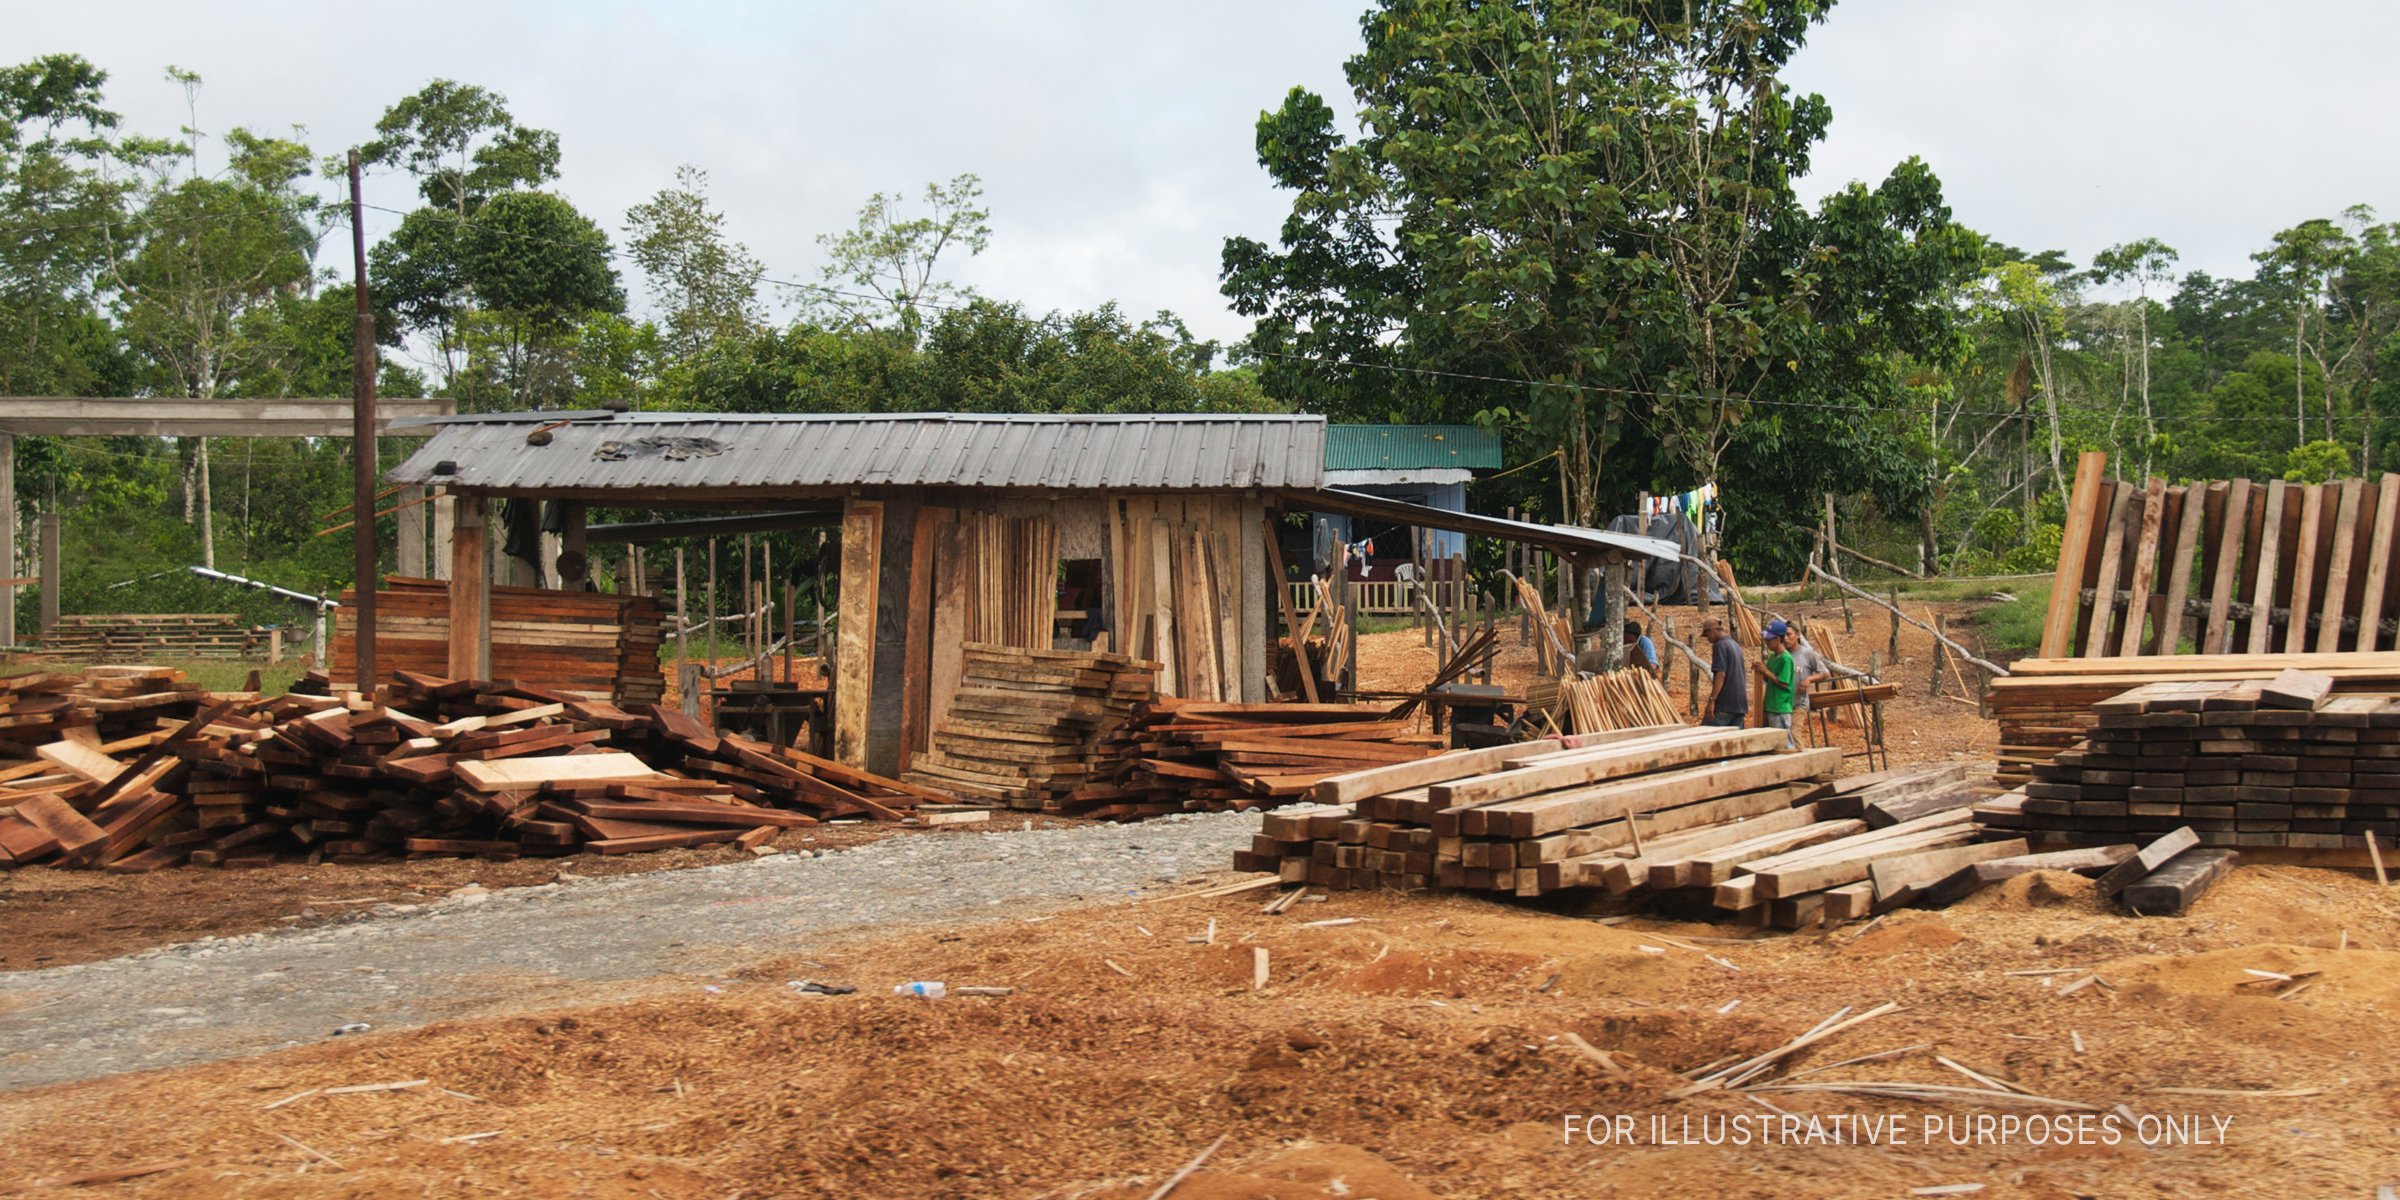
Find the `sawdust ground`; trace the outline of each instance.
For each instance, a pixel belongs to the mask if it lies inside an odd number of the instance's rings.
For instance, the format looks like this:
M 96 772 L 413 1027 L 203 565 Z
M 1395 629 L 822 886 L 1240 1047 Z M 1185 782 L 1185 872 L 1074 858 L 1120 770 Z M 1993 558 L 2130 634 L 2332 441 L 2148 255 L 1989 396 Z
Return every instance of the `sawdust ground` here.
M 2400 1120 L 2400 1054 L 2387 1034 L 2399 1012 L 2400 906 L 2368 880 L 2335 871 L 2243 868 L 2183 917 L 2136 919 L 2074 905 L 1964 905 L 1845 930 L 1784 935 L 1637 920 L 1611 925 L 1460 896 L 1345 894 L 1269 919 L 1250 898 L 1116 905 L 962 932 L 929 927 L 792 947 L 714 994 L 671 978 L 641 1001 L 579 1005 L 338 1042 L 262 1057 L 0 1096 L 0 1133 L 12 1182 L 178 1158 L 189 1165 L 116 1186 L 118 1194 L 212 1198 L 494 1195 L 722 1200 L 724 1196 L 1141 1197 L 1221 1134 L 1228 1136 L 1187 1194 L 1198 1197 L 1889 1197 L 1917 1187 L 1982 1181 L 1989 1197 L 2206 1194 L 2249 1186 L 2294 1195 L 2363 1195 L 2391 1177 L 2390 1136 Z M 1859 1013 L 1887 1000 L 1903 1007 L 1794 1056 L 1795 1071 L 1896 1048 L 1925 1048 L 1808 1077 L 1966 1085 L 1935 1054 L 2041 1095 L 2148 1114 L 2228 1118 L 2227 1145 L 1979 1145 L 1956 1119 L 2042 1112 L 1794 1092 L 1667 1099 L 1679 1072 L 1773 1048 L 1846 1006 Z M 1671 1136 L 1731 1116 L 1769 1116 L 1761 1100 L 1797 1117 L 1904 1116 L 1908 1145 L 1676 1145 L 1651 1140 L 1653 1115 Z M 1564 1143 L 1560 1118 L 1569 1113 L 1631 1116 L 1636 1145 Z M 1007 999 L 899 1000 L 888 989 L 906 978 L 1017 987 Z M 801 1000 L 783 981 L 828 973 L 809 956 L 837 951 L 857 996 Z M 2249 994 L 2246 969 L 2323 974 L 2288 1002 Z M 1559 1036 L 1571 1032 L 1634 1062 L 1629 1078 L 1609 1078 Z M 309 1089 L 414 1079 L 430 1087 L 270 1103 Z M 2300 1097 L 2202 1097 L 2155 1092 L 2160 1087 L 2323 1090 Z M 2027 970 L 2097 971 L 2105 982 L 2059 998 L 2060 975 L 2009 975 Z M 2275 925 L 2296 909 L 2336 926 L 2333 943 Z M 1269 951 L 1270 986 L 1249 986 L 1258 948 Z M 1216 945 L 1190 942 L 1215 917 Z

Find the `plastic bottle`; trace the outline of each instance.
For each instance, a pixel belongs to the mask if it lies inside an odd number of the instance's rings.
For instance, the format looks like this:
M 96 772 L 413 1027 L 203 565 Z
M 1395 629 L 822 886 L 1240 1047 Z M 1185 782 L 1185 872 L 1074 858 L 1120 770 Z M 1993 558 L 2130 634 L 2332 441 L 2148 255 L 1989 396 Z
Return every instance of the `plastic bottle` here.
M 937 981 L 931 982 L 918 981 L 896 986 L 893 990 L 896 995 L 919 996 L 930 999 L 944 998 L 946 994 L 945 984 Z

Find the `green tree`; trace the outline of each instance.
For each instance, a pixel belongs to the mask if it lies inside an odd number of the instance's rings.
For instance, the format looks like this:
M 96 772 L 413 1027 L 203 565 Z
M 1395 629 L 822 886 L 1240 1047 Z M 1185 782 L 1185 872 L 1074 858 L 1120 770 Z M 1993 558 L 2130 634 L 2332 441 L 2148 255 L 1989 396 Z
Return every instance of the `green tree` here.
M 561 197 L 540 192 L 506 192 L 490 197 L 466 224 L 460 239 L 460 267 L 478 308 L 463 321 L 468 383 L 460 397 L 485 408 L 518 408 L 564 405 L 575 397 L 572 345 L 573 327 L 594 314 L 621 314 L 626 299 L 610 260 L 612 253 L 605 231 Z
M 2124 378 L 2127 391 L 2138 390 L 2144 429 L 2141 468 L 2136 478 L 2149 479 L 2152 466 L 2152 451 L 2158 436 L 2151 392 L 2150 358 L 2152 343 L 2149 329 L 2150 289 L 2170 279 L 2169 269 L 2178 258 L 2177 252 L 2153 237 L 2110 247 L 2095 257 L 2090 277 L 2104 285 L 2132 283 L 2136 290 L 2135 297 L 2120 309 L 2129 309 L 2134 317 L 2131 334 L 2124 339 L 2127 350 Z
M 101 105 L 106 74 L 78 55 L 54 54 L 0 70 L 0 394 L 124 394 L 131 389 L 130 364 L 114 331 L 95 313 L 101 276 L 118 249 L 131 180 L 114 174 L 124 149 L 110 138 L 120 118 Z
M 480 86 L 436 78 L 423 89 L 389 107 L 376 126 L 378 137 L 359 149 L 367 164 L 398 165 L 417 177 L 426 203 L 466 219 L 490 197 L 512 189 L 537 187 L 557 177 L 561 149 L 555 132 L 520 126 L 509 112 L 505 97 Z M 328 164 L 327 174 L 337 173 L 334 165 Z
M 876 192 L 861 209 L 854 229 L 817 238 L 829 258 L 820 273 L 829 286 L 809 293 L 811 304 L 825 315 L 825 323 L 872 325 L 886 319 L 912 339 L 925 323 L 924 309 L 941 309 L 973 298 L 974 293 L 941 277 L 942 256 L 957 247 L 978 256 L 990 241 L 989 210 L 974 206 L 982 191 L 978 176 L 963 173 L 946 184 L 927 184 L 922 201 L 928 212 L 911 218 L 902 216 L 903 196 Z
M 676 184 L 628 211 L 625 228 L 628 251 L 647 278 L 652 297 L 662 311 L 666 342 L 676 356 L 688 359 L 715 342 L 747 336 L 763 324 L 764 314 L 757 300 L 757 282 L 764 271 L 743 245 L 728 240 L 723 231 L 724 214 L 712 208 L 706 194 L 707 174 L 690 165 L 677 169 Z

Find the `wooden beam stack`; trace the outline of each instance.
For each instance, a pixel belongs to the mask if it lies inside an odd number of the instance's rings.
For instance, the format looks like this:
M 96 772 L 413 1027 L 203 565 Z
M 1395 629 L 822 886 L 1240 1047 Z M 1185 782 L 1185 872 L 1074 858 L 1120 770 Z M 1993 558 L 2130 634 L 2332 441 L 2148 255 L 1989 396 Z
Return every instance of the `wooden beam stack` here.
M 2271 679 L 2174 681 L 2146 684 L 2093 703 L 2094 726 L 2087 739 L 2032 769 L 2033 780 L 2024 787 L 2015 826 L 2043 838 L 2074 843 L 2117 843 L 2189 827 L 2202 847 L 2365 848 L 2370 833 L 2386 846 L 2400 833 L 2400 694 L 2332 692 L 2336 681 L 2328 674 L 2288 670 Z
M 1236 869 L 1277 871 L 1286 880 L 1339 889 L 1374 887 L 1485 890 L 1532 897 L 1571 888 L 1651 892 L 1667 907 L 1716 920 L 1794 927 L 1856 917 L 1916 898 L 1910 888 L 1940 879 L 1973 862 L 2025 852 L 2023 840 L 1978 844 L 1970 792 L 1957 768 L 1882 772 L 1834 784 L 1838 749 L 1782 753 L 1782 731 L 1665 726 L 1464 751 L 1325 780 L 1313 792 L 1324 807 L 1268 817 L 1251 850 L 1236 854 Z
M 960 685 L 927 750 L 910 756 L 904 780 L 1026 810 L 1044 810 L 1085 783 L 1104 738 L 1150 701 L 1158 664 L 1105 652 L 1026 649 L 971 642 L 964 647 Z
M 713 735 L 677 710 L 651 705 L 639 712 L 519 683 L 446 679 L 401 671 L 386 705 L 362 695 L 215 696 L 189 721 L 144 717 L 157 730 L 139 739 L 110 743 L 63 739 L 38 748 L 66 781 L 28 778 L 0 793 L 0 862 L 100 866 L 125 874 L 173 865 L 264 866 L 282 859 L 343 864 L 397 856 L 607 854 L 729 841 L 755 846 L 778 830 L 849 814 L 900 822 L 921 802 L 954 800 L 944 793 L 867 775 L 795 750 Z M 139 695 L 94 699 L 93 705 L 139 701 Z
M 664 612 L 653 597 L 491 586 L 491 671 L 500 678 L 540 679 L 545 687 L 578 697 L 629 705 L 654 703 L 664 697 L 665 681 L 658 661 L 664 634 Z M 378 664 L 434 676 L 448 671 L 450 633 L 447 582 L 392 576 L 377 594 Z M 355 672 L 355 632 L 346 621 L 356 595 L 344 592 L 330 677 L 347 682 Z
M 1114 758 L 1098 778 L 1051 809 L 1060 814 L 1122 819 L 1175 812 L 1273 807 L 1302 800 L 1323 780 L 1360 769 L 1413 761 L 1438 753 L 1438 736 L 1413 734 L 1393 705 L 1376 703 L 1246 704 L 1161 699 L 1103 746 Z

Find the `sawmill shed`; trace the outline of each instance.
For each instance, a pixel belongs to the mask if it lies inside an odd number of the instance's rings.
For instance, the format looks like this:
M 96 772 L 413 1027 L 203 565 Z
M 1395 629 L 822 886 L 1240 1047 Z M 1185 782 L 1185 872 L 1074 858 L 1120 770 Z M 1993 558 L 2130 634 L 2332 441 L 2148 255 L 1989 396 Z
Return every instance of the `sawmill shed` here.
M 449 674 L 490 678 L 490 547 L 499 502 L 514 498 L 558 504 L 563 520 L 556 586 L 573 592 L 586 588 L 588 543 L 812 527 L 840 529 L 840 586 L 832 669 L 835 754 L 849 764 L 895 774 L 904 748 L 920 749 L 956 682 L 961 644 L 976 642 L 1049 649 L 1065 636 L 1163 663 L 1157 685 L 1166 695 L 1248 702 L 1268 701 L 1268 647 L 1281 636 L 1279 598 L 1268 582 L 1282 572 L 1267 523 L 1285 513 L 1331 512 L 1415 523 L 1542 546 L 1590 566 L 1673 551 L 1673 544 L 1595 530 L 1542 526 L 1438 510 L 1324 487 L 1326 422 L 1309 415 L 674 414 L 579 411 L 430 418 L 431 437 L 386 481 L 439 490 L 453 512 Z M 693 514 L 634 526 L 589 526 L 590 506 Z

